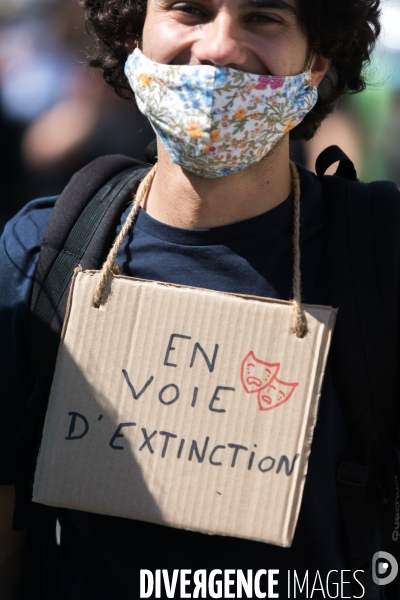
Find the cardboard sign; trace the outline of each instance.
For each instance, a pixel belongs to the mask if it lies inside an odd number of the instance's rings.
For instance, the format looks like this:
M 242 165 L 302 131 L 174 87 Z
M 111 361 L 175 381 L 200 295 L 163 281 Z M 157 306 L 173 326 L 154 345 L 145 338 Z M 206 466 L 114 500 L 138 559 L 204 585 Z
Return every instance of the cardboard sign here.
M 335 317 L 334 309 L 318 306 L 305 306 L 310 333 L 302 340 L 291 332 L 292 308 L 288 302 L 229 294 L 114 276 L 108 285 L 107 300 L 98 310 L 91 305 L 98 272 L 78 272 L 74 276 L 34 483 L 34 502 L 147 521 L 201 532 L 242 537 L 285 546 L 291 545 L 299 510 L 328 350 Z

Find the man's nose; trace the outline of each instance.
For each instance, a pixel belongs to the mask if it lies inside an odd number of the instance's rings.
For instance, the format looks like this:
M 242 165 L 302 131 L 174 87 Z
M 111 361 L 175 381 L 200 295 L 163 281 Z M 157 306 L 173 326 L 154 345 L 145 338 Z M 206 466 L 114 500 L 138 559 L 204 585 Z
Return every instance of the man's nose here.
M 239 25 L 234 23 L 233 19 L 229 14 L 223 13 L 216 16 L 206 24 L 201 27 L 199 38 L 192 47 L 192 51 L 197 59 L 202 64 L 211 64 L 215 66 L 237 68 L 246 63 L 247 59 L 247 52 L 242 42 Z

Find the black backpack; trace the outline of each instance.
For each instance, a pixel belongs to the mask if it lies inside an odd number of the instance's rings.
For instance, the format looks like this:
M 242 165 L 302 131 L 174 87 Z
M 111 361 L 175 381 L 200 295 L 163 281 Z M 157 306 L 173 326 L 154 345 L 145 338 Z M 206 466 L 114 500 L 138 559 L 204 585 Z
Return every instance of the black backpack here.
M 399 416 L 398 390 L 399 340 L 398 312 L 399 302 L 400 212 L 400 193 L 392 182 L 359 183 L 353 165 L 338 147 L 333 146 L 323 152 L 317 162 L 317 173 L 322 182 L 326 208 L 326 260 L 327 302 L 339 310 L 330 355 L 334 381 L 351 434 L 351 442 L 337 472 L 338 489 L 351 550 L 353 567 L 364 571 L 364 577 L 357 576 L 366 589 L 364 599 L 373 596 L 377 591 L 371 580 L 371 557 L 366 554 L 363 502 L 368 487 L 377 495 L 382 550 L 389 552 L 400 561 L 400 542 L 395 535 L 400 479 L 399 461 L 394 450 Z M 146 165 L 124 156 L 115 155 L 98 158 L 75 175 L 56 202 L 42 245 L 31 299 L 30 352 L 32 392 L 26 407 L 26 415 L 13 448 L 13 463 L 17 494 L 14 529 L 29 528 L 38 555 L 44 547 L 45 574 L 38 585 L 43 587 L 37 597 L 57 599 L 57 551 L 55 532 L 57 509 L 33 504 L 31 498 L 33 476 L 54 369 L 72 273 L 80 263 L 83 269 L 99 269 L 109 251 L 121 215 L 148 169 Z M 326 169 L 336 161 L 340 161 L 336 176 L 324 176 Z M 150 163 L 156 161 L 154 144 L 146 156 Z

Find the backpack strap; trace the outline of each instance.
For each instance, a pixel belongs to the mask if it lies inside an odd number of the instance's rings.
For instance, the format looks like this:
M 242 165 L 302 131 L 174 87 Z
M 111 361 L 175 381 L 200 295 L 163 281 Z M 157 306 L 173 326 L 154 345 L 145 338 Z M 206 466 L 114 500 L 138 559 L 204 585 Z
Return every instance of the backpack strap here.
M 322 177 L 330 166 L 339 161 L 339 164 L 335 174 L 349 180 L 357 181 L 357 174 L 353 163 L 345 153 L 336 145 L 332 145 L 325 149 L 318 157 L 316 161 L 316 172 L 319 177 Z
M 43 373 L 43 368 L 48 371 L 52 380 L 55 361 L 48 367 L 48 359 L 43 350 L 46 346 L 49 328 L 58 335 L 61 331 L 72 273 L 80 263 L 84 269 L 98 268 L 115 234 L 115 229 L 121 214 L 131 198 L 133 191 L 145 172 L 145 166 L 127 157 L 117 155 L 100 157 L 75 174 L 56 202 L 50 221 L 43 240 L 32 292 L 30 334 L 31 380 L 35 382 L 39 372 L 41 383 L 47 388 L 48 378 Z
M 338 490 L 351 549 L 354 569 L 364 569 L 363 585 L 366 589 L 365 598 L 373 596 L 377 592 L 370 578 L 371 560 L 367 539 L 364 499 L 367 487 L 374 487 L 384 468 L 383 463 L 393 450 L 399 416 L 398 400 L 398 305 L 400 241 L 400 194 L 395 184 L 388 182 L 376 182 L 369 184 L 357 182 L 355 169 L 348 166 L 350 161 L 337 147 L 327 151 L 318 164 L 318 174 L 322 180 L 326 209 L 327 235 L 326 239 L 327 281 L 327 295 L 330 303 L 339 309 L 331 350 L 332 371 L 343 412 L 350 430 L 350 442 L 337 472 Z M 338 173 L 332 177 L 322 176 L 329 163 L 327 155 L 335 162 L 340 159 Z M 391 477 L 400 475 L 397 462 Z M 339 171 L 351 176 L 351 180 L 338 176 Z M 386 521 L 394 514 L 386 511 Z

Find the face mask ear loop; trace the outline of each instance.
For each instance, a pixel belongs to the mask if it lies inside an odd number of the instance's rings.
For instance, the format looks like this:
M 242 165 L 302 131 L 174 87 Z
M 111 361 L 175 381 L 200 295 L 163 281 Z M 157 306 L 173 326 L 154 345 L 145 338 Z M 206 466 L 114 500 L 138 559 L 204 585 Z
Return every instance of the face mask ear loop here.
M 93 306 L 98 309 L 102 302 L 103 292 L 108 280 L 112 274 L 119 273 L 119 266 L 114 262 L 123 240 L 135 221 L 139 212 L 142 202 L 145 198 L 148 192 L 157 170 L 158 163 L 157 162 L 148 174 L 145 177 L 142 182 L 142 187 L 139 194 L 135 198 L 130 212 L 120 232 L 116 238 L 106 260 L 103 265 L 100 273 L 100 277 L 93 296 Z
M 300 260 L 301 256 L 300 245 L 300 197 L 301 193 L 300 186 L 300 179 L 298 171 L 294 163 L 290 160 L 290 166 L 292 181 L 294 204 L 293 240 L 294 260 L 293 285 L 293 298 L 292 303 L 294 320 L 293 331 L 299 339 L 305 337 L 308 331 L 307 321 L 301 301 L 301 277 Z

